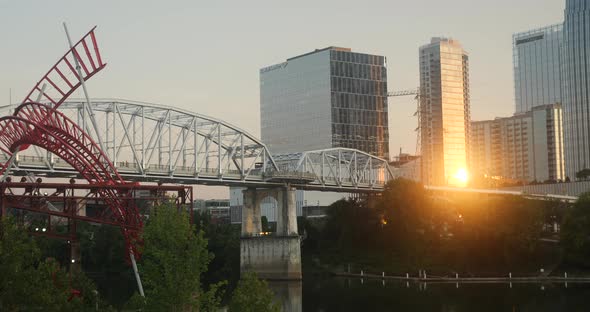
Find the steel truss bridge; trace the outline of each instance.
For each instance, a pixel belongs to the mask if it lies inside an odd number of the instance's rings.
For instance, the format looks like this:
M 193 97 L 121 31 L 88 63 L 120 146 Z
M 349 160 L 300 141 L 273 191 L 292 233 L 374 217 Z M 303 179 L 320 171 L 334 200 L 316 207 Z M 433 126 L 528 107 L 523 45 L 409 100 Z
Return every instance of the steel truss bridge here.
M 92 115 L 85 111 L 85 100 L 64 101 L 58 110 L 80 126 L 97 142 L 123 179 L 131 181 L 236 186 L 275 186 L 287 183 L 302 189 L 344 192 L 376 192 L 382 190 L 386 182 L 393 177 L 387 161 L 357 150 L 341 148 L 302 152 L 286 155 L 273 155 L 265 145 L 249 133 L 221 120 L 169 106 L 115 99 L 100 99 L 91 101 Z M 78 171 L 67 162 L 51 153 L 34 147 L 17 155 L 12 172 L 17 175 L 32 173 L 36 175 L 52 177 L 79 177 Z M 0 162 L 8 161 L 10 154 L 0 153 Z M 7 114 L 11 107 L 3 107 L 0 113 Z

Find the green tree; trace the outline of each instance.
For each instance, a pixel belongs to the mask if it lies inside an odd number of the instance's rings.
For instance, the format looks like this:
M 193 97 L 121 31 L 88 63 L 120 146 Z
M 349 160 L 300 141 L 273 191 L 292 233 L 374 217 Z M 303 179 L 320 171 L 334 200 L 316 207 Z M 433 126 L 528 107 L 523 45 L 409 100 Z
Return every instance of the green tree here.
M 209 263 L 207 272 L 202 276 L 202 281 L 204 285 L 209 285 L 228 280 L 230 284 L 234 285 L 239 280 L 240 274 L 240 226 L 233 224 L 212 224 L 210 215 L 206 213 L 196 213 L 194 220 L 197 225 L 196 230 L 204 232 L 204 235 L 207 239 L 207 247 L 210 253 L 214 254 L 213 260 Z
M 590 193 L 583 193 L 578 199 L 571 210 L 566 214 L 561 227 L 561 241 L 564 248 L 567 259 L 574 263 L 586 266 L 590 266 Z
M 387 184 L 377 208 L 387 224 L 383 231 L 381 240 L 384 248 L 394 249 L 405 256 L 407 263 L 411 263 L 420 268 L 424 268 L 424 261 L 428 259 L 426 253 L 431 250 L 431 245 L 439 245 L 435 242 L 440 239 L 437 230 L 437 226 L 443 223 L 448 207 L 445 200 L 439 200 L 437 205 L 433 205 L 433 200 L 425 190 L 422 184 L 404 179 L 396 179 Z
M 93 284 L 82 274 L 68 275 L 59 265 L 57 261 L 51 258 L 42 260 L 40 250 L 33 239 L 27 235 L 26 231 L 20 227 L 9 218 L 3 218 L 0 223 L 0 310 L 14 311 L 43 309 L 49 311 L 79 311 L 93 308 L 98 300 Z
M 509 268 L 515 269 L 515 266 L 531 263 L 531 259 L 536 259 L 535 254 L 538 250 L 544 219 L 545 202 L 527 199 L 516 196 L 504 196 L 482 197 L 472 194 L 463 196 L 460 200 L 456 200 L 457 213 L 461 216 L 461 223 L 456 229 L 454 238 L 451 242 L 455 249 L 455 262 L 457 269 L 471 272 L 486 271 L 500 273 Z
M 80 241 L 82 269 L 87 272 L 93 272 L 92 277 L 101 295 L 116 307 L 121 307 L 133 294 L 137 288 L 135 278 L 131 266 L 127 263 L 125 258 L 127 253 L 123 236 L 119 227 L 107 225 L 94 225 L 81 223 L 77 228 Z
M 194 226 L 190 224 L 188 214 L 184 212 L 178 212 L 174 204 L 167 203 L 153 209 L 145 228 L 143 236 L 144 242 L 143 258 L 139 266 L 145 289 L 147 311 L 201 311 L 213 309 L 215 295 L 203 292 L 201 288 L 201 275 L 205 272 L 212 257 L 207 250 L 207 241 L 204 237 L 202 231 L 195 231 Z M 212 291 L 216 292 L 219 288 L 213 286 Z
M 366 250 L 374 246 L 376 232 L 379 227 L 379 217 L 375 211 L 367 208 L 362 201 L 352 199 L 340 200 L 330 205 L 327 212 L 328 218 L 324 229 L 325 237 L 328 241 L 325 245 L 326 248 L 333 249 L 340 249 L 346 252 L 351 251 Z
M 304 246 L 314 247 L 305 250 L 324 255 L 320 259 L 328 264 L 338 260 L 340 265 L 347 261 L 370 268 L 404 272 L 426 269 L 442 274 L 458 272 L 462 273 L 495 272 L 499 274 L 518 268 L 538 270 L 538 266 L 530 259 L 539 259 L 541 249 L 539 243 L 546 217 L 555 203 L 532 200 L 514 196 L 483 196 L 467 193 L 455 193 L 443 194 L 425 190 L 421 184 L 403 179 L 389 181 L 382 195 L 377 197 L 376 205 L 369 205 L 362 200 L 342 200 L 331 205 L 322 227 L 314 230 L 310 225 Z
M 229 312 L 277 312 L 281 310 L 278 304 L 274 302 L 274 296 L 265 281 L 259 280 L 254 272 L 246 272 L 238 283 L 237 287 L 234 291 L 229 306 Z

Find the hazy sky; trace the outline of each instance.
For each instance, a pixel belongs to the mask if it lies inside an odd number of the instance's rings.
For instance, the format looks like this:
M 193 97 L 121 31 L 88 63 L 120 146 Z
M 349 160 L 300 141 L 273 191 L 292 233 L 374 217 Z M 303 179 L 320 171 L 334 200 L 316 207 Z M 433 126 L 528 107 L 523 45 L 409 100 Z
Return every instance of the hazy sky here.
M 66 20 L 74 41 L 95 25 L 102 54 L 108 66 L 88 83 L 91 97 L 113 97 L 157 103 L 179 107 L 225 120 L 259 136 L 259 69 L 293 56 L 331 45 L 349 47 L 354 51 L 383 55 L 388 59 L 388 91 L 415 88 L 418 84 L 418 48 L 435 36 L 448 36 L 459 40 L 470 55 L 472 118 L 477 120 L 510 115 L 513 111 L 512 34 L 562 21 L 565 0 L 506 0 L 484 1 L 477 0 L 355 1 L 334 0 L 296 1 L 197 1 L 130 1 L 0 0 L 0 105 L 8 104 L 10 87 L 14 102 L 20 101 L 34 84 L 68 48 L 61 23 Z M 395 154 L 401 146 L 407 151 L 414 152 L 416 120 L 411 116 L 416 108 L 412 98 L 390 99 L 390 150 Z

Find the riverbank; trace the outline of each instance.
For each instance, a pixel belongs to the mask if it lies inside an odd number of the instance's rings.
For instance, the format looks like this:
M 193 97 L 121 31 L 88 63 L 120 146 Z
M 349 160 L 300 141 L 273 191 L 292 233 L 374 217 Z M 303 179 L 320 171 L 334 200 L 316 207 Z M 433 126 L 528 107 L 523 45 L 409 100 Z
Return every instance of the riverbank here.
M 457 275 L 454 277 L 440 277 L 434 276 L 429 278 L 426 272 L 426 277 L 410 276 L 411 275 L 401 276 L 393 276 L 387 275 L 383 272 L 380 274 L 374 274 L 362 272 L 357 274 L 353 273 L 338 273 L 334 272 L 333 274 L 338 277 L 343 277 L 369 279 L 390 280 L 402 281 L 421 282 L 434 283 L 432 282 L 445 283 L 507 283 L 511 282 L 516 283 L 562 283 L 566 282 L 571 283 L 590 283 L 590 277 L 573 277 L 565 275 L 563 277 L 551 276 L 519 277 L 513 277 L 509 276 L 505 277 L 461 277 Z
M 382 254 L 359 253 L 354 255 L 340 253 L 333 251 L 316 254 L 303 253 L 303 265 L 304 275 L 329 276 L 355 279 L 393 281 L 416 283 L 460 283 L 464 284 L 497 283 L 537 283 L 544 284 L 548 283 L 565 284 L 590 284 L 590 271 L 566 265 L 561 260 L 558 249 L 550 248 L 545 250 L 542 257 L 538 257 L 535 262 L 525 266 L 517 266 L 509 268 L 503 267 L 497 267 L 493 270 L 471 270 L 462 272 L 450 265 L 446 266 L 444 263 L 431 263 L 425 266 L 410 265 L 398 257 Z

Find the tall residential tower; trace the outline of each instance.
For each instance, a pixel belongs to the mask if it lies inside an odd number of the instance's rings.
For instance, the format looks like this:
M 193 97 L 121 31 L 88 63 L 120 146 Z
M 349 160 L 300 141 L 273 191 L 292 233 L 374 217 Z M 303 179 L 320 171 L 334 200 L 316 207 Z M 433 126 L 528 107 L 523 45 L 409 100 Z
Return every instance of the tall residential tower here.
M 420 64 L 421 120 L 420 124 L 421 130 L 422 178 L 424 185 L 441 185 L 464 186 L 467 181 L 468 147 L 470 120 L 470 106 L 468 64 L 468 56 L 458 41 L 445 38 L 432 38 L 431 43 L 421 47 L 419 52 Z

